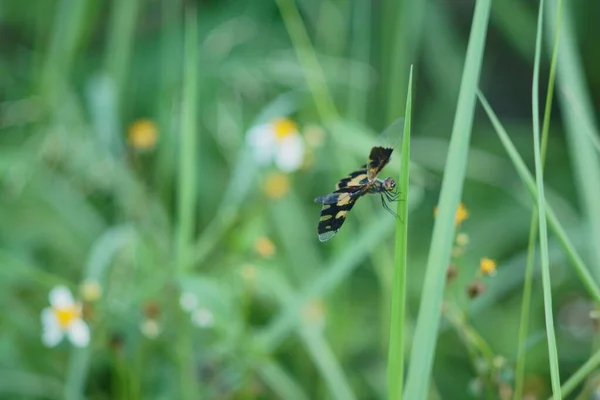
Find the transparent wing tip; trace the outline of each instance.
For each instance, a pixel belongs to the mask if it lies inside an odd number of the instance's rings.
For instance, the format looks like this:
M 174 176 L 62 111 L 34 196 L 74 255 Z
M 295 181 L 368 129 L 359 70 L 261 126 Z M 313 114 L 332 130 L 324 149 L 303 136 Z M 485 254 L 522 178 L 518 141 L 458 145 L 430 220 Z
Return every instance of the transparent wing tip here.
M 334 236 L 336 235 L 337 231 L 330 231 L 318 235 L 320 241 L 323 242 L 324 242 L 330 239 Z

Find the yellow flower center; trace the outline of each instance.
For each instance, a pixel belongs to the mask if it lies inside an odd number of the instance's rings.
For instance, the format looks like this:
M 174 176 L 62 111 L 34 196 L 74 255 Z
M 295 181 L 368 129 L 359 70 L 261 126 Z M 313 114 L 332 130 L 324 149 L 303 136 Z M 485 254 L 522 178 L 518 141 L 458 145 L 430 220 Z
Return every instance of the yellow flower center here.
M 484 274 L 491 275 L 495 274 L 496 270 L 496 263 L 492 260 L 488 258 L 482 258 L 480 261 L 480 271 Z
M 76 305 L 72 305 L 72 306 L 64 308 L 53 308 L 53 311 L 60 325 L 61 329 L 65 330 L 70 326 L 72 322 L 80 317 L 80 311 Z
M 290 186 L 288 177 L 282 173 L 271 173 L 266 179 L 264 186 L 264 190 L 267 196 L 274 199 L 278 199 L 284 196 L 289 190 L 289 186 Z
M 271 240 L 270 240 L 266 237 L 260 237 L 255 243 L 255 249 L 257 253 L 263 257 L 267 257 L 266 258 L 270 257 L 274 255 L 276 250 L 275 246 Z
M 140 119 L 131 124 L 128 131 L 128 143 L 134 148 L 138 150 L 147 150 L 152 148 L 155 146 L 158 136 L 158 130 L 156 125 L 151 119 Z
M 292 135 L 297 134 L 298 130 L 297 126 L 292 120 L 285 118 L 281 118 L 273 121 L 273 127 L 275 131 L 276 137 L 279 141 L 287 137 Z

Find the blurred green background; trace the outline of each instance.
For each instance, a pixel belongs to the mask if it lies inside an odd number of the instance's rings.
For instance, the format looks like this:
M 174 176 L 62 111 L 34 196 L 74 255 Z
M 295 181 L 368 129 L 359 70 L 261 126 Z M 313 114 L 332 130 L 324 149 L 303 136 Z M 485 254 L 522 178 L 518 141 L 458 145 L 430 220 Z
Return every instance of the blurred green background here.
M 415 65 L 409 226 L 408 327 L 416 316 L 439 189 L 454 116 L 474 1 L 310 0 L 245 1 L 121 0 L 3 0 L 0 4 L 0 308 L 0 398 L 166 399 L 171 398 L 258 399 L 385 398 L 387 352 L 395 218 L 384 211 L 378 198 L 361 199 L 336 237 L 322 244 L 315 233 L 321 207 L 312 200 L 333 190 L 336 181 L 365 162 L 378 133 L 404 112 L 409 65 Z M 458 274 L 449 284 L 435 361 L 431 397 L 445 399 L 512 398 L 524 270 L 532 203 L 487 119 L 478 106 L 462 200 L 470 216 L 460 226 L 469 243 L 454 260 Z M 562 33 L 575 39 L 561 45 L 588 96 L 584 107 L 568 90 L 571 82 L 559 67 L 545 176 L 548 200 L 596 278 L 600 279 L 596 239 L 588 224 L 597 182 L 589 183 L 561 115 L 588 107 L 593 118 L 600 102 L 600 3 L 592 0 L 566 1 Z M 480 86 L 533 171 L 531 84 L 538 1 L 495 0 L 492 9 Z M 553 295 L 561 372 L 565 380 L 590 357 L 597 325 L 588 315 L 593 306 L 554 239 L 550 236 Z M 296 123 L 305 143 L 305 163 L 291 174 L 255 164 L 245 138 L 252 128 L 286 115 Z M 83 317 L 91 329 L 91 342 L 77 349 L 66 340 L 53 349 L 43 345 L 40 314 L 55 286 L 66 285 L 83 304 Z M 524 390 L 529 399 L 547 398 L 550 388 L 541 287 L 536 266 Z M 543 89 L 548 77 L 553 18 L 548 18 L 541 74 Z M 477 275 L 482 257 L 495 259 L 498 273 L 490 278 Z M 200 314 L 181 310 L 181 294 L 192 294 Z M 397 153 L 381 175 L 398 178 L 400 161 Z M 473 281 L 485 284 L 485 291 L 471 300 L 466 289 Z M 597 384 L 593 374 L 578 394 L 589 399 Z

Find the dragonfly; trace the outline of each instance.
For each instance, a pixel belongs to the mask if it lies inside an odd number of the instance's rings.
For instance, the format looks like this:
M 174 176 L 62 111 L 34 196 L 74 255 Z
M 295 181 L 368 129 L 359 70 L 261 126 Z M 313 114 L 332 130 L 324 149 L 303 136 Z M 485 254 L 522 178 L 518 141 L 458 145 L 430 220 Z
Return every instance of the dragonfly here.
M 315 198 L 315 202 L 322 204 L 321 212 L 317 230 L 319 241 L 324 242 L 335 236 L 342 226 L 348 214 L 359 198 L 367 194 L 379 194 L 384 208 L 394 216 L 398 217 L 389 207 L 387 202 L 398 201 L 399 195 L 395 180 L 390 177 L 383 179 L 378 178 L 379 173 L 388 164 L 395 146 L 399 139 L 398 131 L 403 127 L 404 118 L 400 118 L 390 125 L 379 137 L 379 142 L 386 143 L 372 147 L 367 162 L 359 168 L 337 182 L 335 190 L 329 194 Z

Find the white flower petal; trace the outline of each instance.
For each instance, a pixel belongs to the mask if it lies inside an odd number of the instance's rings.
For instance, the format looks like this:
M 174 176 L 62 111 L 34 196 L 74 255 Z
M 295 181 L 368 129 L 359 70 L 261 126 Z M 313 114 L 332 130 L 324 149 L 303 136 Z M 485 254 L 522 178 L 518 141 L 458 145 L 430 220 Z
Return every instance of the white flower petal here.
M 146 337 L 150 339 L 154 339 L 157 338 L 161 331 L 161 329 L 157 321 L 153 319 L 148 319 L 141 323 L 140 328 L 142 332 Z
M 43 327 L 54 325 L 59 326 L 58 321 L 51 307 L 47 307 L 42 310 L 41 316 L 41 320 Z
M 48 319 L 44 323 L 42 334 L 42 341 L 46 347 L 54 347 L 60 343 L 63 338 L 64 334 L 60 327 L 56 318 L 48 318 L 42 312 L 42 320 Z
M 281 141 L 275 157 L 275 162 L 278 168 L 285 172 L 292 172 L 300 168 L 302 164 L 304 156 L 304 144 L 300 135 L 291 135 L 281 140 Z
M 181 294 L 180 299 L 180 305 L 182 309 L 188 312 L 192 311 L 196 308 L 198 304 L 198 300 L 195 294 L 194 294 L 190 292 L 185 292 Z
M 68 332 L 68 337 L 72 344 L 78 347 L 85 347 L 89 344 L 90 338 L 90 331 L 88 325 L 81 319 L 76 319 L 70 324 Z
M 193 323 L 198 326 L 204 328 L 212 326 L 214 322 L 214 317 L 212 313 L 209 309 L 205 308 L 199 308 L 193 312 L 191 318 Z
M 74 302 L 73 296 L 68 288 L 64 286 L 57 286 L 52 289 L 49 294 L 49 300 L 52 307 L 57 308 L 68 308 L 72 306 Z
M 261 165 L 265 165 L 271 162 L 276 146 L 275 132 L 270 124 L 264 124 L 251 129 L 247 137 L 248 144 L 252 148 L 255 161 Z

